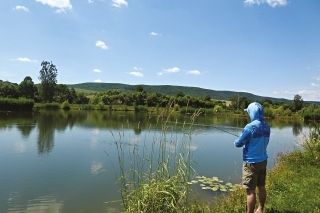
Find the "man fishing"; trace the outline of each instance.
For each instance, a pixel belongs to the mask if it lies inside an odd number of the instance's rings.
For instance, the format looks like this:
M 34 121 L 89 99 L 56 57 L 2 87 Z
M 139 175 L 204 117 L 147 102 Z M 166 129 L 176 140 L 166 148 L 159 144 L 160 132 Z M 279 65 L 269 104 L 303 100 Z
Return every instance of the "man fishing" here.
M 264 121 L 264 111 L 262 105 L 256 102 L 252 102 L 246 110 L 251 120 L 244 128 L 241 134 L 237 140 L 235 140 L 234 145 L 237 147 L 243 147 L 243 165 L 242 174 L 243 187 L 246 188 L 247 194 L 247 213 L 253 213 L 256 203 L 256 192 L 255 190 L 258 186 L 259 194 L 258 196 L 259 200 L 259 204 L 256 213 L 262 213 L 266 199 L 267 193 L 265 187 L 266 174 L 267 160 L 268 157 L 267 152 L 267 146 L 269 142 L 270 134 L 270 128 L 268 124 Z

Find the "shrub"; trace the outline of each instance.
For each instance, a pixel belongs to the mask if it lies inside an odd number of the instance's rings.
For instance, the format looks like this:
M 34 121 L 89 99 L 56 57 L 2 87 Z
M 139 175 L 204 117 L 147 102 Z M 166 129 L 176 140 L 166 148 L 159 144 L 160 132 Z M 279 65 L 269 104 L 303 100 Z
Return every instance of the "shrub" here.
M 105 105 L 102 101 L 98 103 L 97 106 L 98 109 L 103 110 L 105 109 Z
M 320 120 L 320 113 L 308 112 L 304 114 L 303 118 L 306 120 Z
M 65 110 L 70 110 L 70 105 L 68 101 L 67 100 L 65 101 L 61 104 L 61 108 Z

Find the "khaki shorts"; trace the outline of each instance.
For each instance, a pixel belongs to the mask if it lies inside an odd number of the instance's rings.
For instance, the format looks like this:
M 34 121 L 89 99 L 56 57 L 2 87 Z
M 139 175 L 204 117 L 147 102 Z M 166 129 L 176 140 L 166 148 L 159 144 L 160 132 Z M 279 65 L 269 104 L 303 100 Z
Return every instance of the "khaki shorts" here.
M 266 175 L 267 160 L 265 160 L 265 161 L 257 163 L 243 163 L 243 170 L 242 168 L 243 176 L 243 187 L 247 189 L 254 190 L 258 186 L 263 186 L 265 185 Z

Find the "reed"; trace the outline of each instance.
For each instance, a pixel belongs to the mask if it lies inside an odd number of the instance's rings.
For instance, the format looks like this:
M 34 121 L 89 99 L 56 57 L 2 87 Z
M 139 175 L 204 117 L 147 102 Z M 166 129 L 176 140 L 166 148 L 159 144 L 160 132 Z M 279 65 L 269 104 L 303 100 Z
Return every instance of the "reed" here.
M 31 99 L 19 98 L 21 99 L 7 98 L 0 98 L 0 111 L 31 111 L 34 105 L 34 101 Z
M 145 135 L 132 143 L 129 148 L 125 146 L 130 143 L 130 138 L 127 139 L 123 130 L 117 134 L 111 133 L 113 137 L 117 152 L 117 164 L 112 162 L 117 180 L 118 187 L 121 195 L 123 205 L 126 212 L 181 212 L 189 204 L 191 191 L 189 183 L 195 175 L 195 171 L 192 166 L 193 162 L 191 150 L 192 140 L 192 135 L 196 133 L 192 125 L 196 117 L 200 114 L 199 110 L 190 117 L 190 121 L 186 121 L 187 125 L 178 125 L 177 122 L 173 124 L 169 122 L 170 115 L 174 112 L 174 108 L 170 107 L 160 112 L 156 119 L 157 121 L 154 127 L 150 125 L 145 131 Z M 136 128 L 141 128 L 139 122 Z M 128 128 L 131 124 L 127 121 Z M 161 131 L 153 130 L 154 129 L 161 129 Z M 149 119 L 153 116 L 149 115 Z
M 43 108 L 44 108 L 48 110 L 56 110 L 60 109 L 60 104 L 56 103 L 45 103 L 43 104 Z

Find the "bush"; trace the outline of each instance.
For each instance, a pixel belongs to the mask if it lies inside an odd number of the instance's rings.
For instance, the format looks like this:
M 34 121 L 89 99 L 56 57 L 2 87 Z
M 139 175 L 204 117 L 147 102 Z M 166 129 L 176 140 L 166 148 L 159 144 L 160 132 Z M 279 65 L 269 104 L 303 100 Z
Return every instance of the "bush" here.
M 105 105 L 102 101 L 98 103 L 97 106 L 98 109 L 103 110 L 105 109 Z
M 61 105 L 61 108 L 65 110 L 70 110 L 70 105 L 68 101 L 64 101 Z
M 320 120 L 320 113 L 308 112 L 304 114 L 303 118 L 306 120 Z

